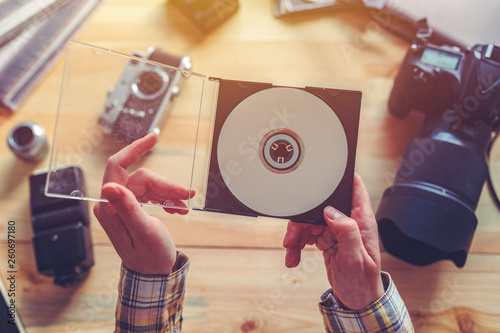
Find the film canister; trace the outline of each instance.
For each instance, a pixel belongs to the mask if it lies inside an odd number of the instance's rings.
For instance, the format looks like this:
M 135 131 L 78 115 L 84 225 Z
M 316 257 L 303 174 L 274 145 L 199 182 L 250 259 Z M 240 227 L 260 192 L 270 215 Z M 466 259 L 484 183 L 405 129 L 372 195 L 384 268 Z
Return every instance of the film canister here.
M 28 162 L 39 162 L 46 156 L 49 150 L 49 146 L 45 131 L 42 126 L 32 121 L 27 121 L 19 123 L 10 132 L 7 139 L 8 146 L 16 156 Z

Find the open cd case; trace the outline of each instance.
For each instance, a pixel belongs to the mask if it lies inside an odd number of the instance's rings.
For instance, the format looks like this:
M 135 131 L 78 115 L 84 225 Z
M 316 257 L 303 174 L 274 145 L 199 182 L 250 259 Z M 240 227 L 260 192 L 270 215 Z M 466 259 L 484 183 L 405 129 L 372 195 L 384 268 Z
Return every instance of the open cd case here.
M 210 77 L 191 71 L 189 58 L 170 55 L 152 48 L 145 54 L 131 56 L 72 40 L 67 47 L 49 170 L 45 191 L 46 195 L 79 200 L 102 201 L 100 192 L 107 159 L 132 142 L 153 131 L 159 133 L 155 147 L 128 170 L 145 168 L 194 190 L 196 194 L 186 202 L 190 209 L 250 216 L 268 216 L 324 225 L 323 210 L 328 204 L 350 215 L 361 96 L 358 91 L 308 87 L 302 88 L 278 86 L 268 83 L 237 81 Z M 141 202 L 141 204 L 177 208 L 174 200 L 165 199 L 162 203 Z M 85 188 L 75 181 L 75 168 L 85 179 Z

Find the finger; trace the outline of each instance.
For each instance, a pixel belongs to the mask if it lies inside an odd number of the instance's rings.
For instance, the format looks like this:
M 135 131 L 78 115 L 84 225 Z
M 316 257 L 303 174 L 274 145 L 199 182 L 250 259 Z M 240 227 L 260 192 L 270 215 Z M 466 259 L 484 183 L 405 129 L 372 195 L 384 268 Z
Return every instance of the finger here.
M 108 158 L 103 178 L 103 184 L 110 182 L 114 182 L 124 186 L 126 185 L 128 177 L 128 173 L 127 169 L 134 164 L 155 145 L 157 138 L 157 134 L 153 132 L 140 139 L 137 140 L 125 147 L 115 154 Z
M 108 183 L 103 186 L 102 193 L 104 198 L 108 200 L 110 205 L 114 208 L 116 212 L 132 237 L 143 234 L 146 229 L 146 223 L 150 216 L 145 212 L 137 201 L 133 193 L 126 188 L 115 183 Z
M 171 181 L 164 177 L 148 169 L 140 168 L 129 175 L 128 179 L 127 186 L 135 195 L 145 202 L 151 201 L 163 204 L 168 201 L 176 199 L 186 200 L 194 196 L 194 190 L 191 190 L 186 187 Z
M 337 240 L 335 236 L 332 232 L 329 227 L 326 227 L 321 235 L 317 237 L 316 247 L 321 251 L 325 251 L 329 249 L 335 244 L 337 243 Z
M 113 206 L 112 206 L 107 202 L 100 202 L 95 205 L 93 210 L 94 214 L 103 228 L 106 233 L 110 237 L 115 234 L 116 231 L 124 229 L 123 224 L 118 216 L 116 211 Z
M 164 208 L 165 211 L 170 214 L 174 214 L 185 215 L 189 213 L 190 209 L 186 207 L 187 208 Z
M 365 248 L 370 256 L 376 261 L 378 261 L 380 256 L 380 252 L 378 234 L 378 226 L 372 209 L 368 192 L 364 183 L 360 175 L 355 172 L 353 187 L 353 201 L 351 213 L 351 217 L 356 221 L 360 230 L 363 243 Z
M 287 229 L 283 242 L 283 246 L 286 248 L 291 248 L 295 246 L 300 243 L 300 237 L 305 227 L 303 224 L 294 222 L 293 221 L 289 221 L 287 225 Z
M 366 229 L 370 230 L 376 227 L 373 211 L 371 207 L 370 198 L 366 187 L 360 175 L 356 173 L 354 175 L 352 205 L 351 216 L 357 221 L 359 226 L 362 230 Z
M 286 267 L 291 268 L 298 266 L 300 262 L 301 256 L 301 252 L 305 245 L 308 237 L 307 225 L 300 223 L 289 221 L 287 226 L 287 230 L 283 241 L 283 245 L 286 249 L 285 264 Z
M 306 239 L 306 244 L 308 245 L 312 245 L 316 244 L 317 240 L 318 240 L 318 236 L 313 234 L 309 234 L 307 238 Z
M 334 208 L 332 207 L 326 207 L 324 211 L 324 217 L 326 221 L 329 228 L 337 240 L 339 247 L 350 249 L 359 249 L 363 248 L 363 245 L 360 231 L 357 223 L 352 219 L 346 216 Z
M 283 241 L 283 245 L 286 249 L 285 265 L 290 268 L 295 267 L 300 263 L 301 253 L 306 244 L 312 245 L 315 244 L 318 237 L 323 231 L 325 227 L 321 225 L 317 225 L 307 224 L 289 221 L 287 226 L 287 230 Z
M 189 208 L 183 201 L 179 200 L 173 200 L 165 203 L 163 208 L 167 213 L 174 214 L 186 215 L 189 211 Z
M 300 263 L 301 257 L 301 252 L 302 248 L 299 246 L 293 246 L 295 247 L 288 248 L 286 249 L 285 264 L 286 267 L 291 268 L 296 267 Z
M 283 242 L 283 246 L 286 248 L 294 246 L 299 243 L 302 243 L 302 247 L 306 244 L 315 244 L 311 240 L 316 240 L 317 236 L 321 234 L 325 228 L 323 225 L 318 225 L 302 223 L 297 222 L 289 221 L 287 226 L 287 230 Z

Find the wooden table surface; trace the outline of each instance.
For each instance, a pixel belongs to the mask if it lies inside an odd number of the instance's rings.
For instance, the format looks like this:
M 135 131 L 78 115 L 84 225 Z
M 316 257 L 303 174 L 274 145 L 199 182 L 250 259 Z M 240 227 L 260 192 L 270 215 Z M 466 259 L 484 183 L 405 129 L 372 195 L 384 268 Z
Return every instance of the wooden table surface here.
M 392 119 L 387 110 L 387 100 L 399 65 L 409 44 L 388 33 L 376 23 L 353 13 L 318 13 L 279 19 L 273 17 L 270 0 L 241 0 L 238 12 L 222 26 L 208 34 L 202 33 L 175 5 L 164 0 L 110 0 L 102 5 L 78 36 L 77 40 L 128 53 L 153 45 L 171 53 L 185 55 L 192 59 L 195 71 L 211 76 L 248 81 L 268 82 L 290 86 L 314 86 L 360 90 L 363 95 L 356 169 L 365 180 L 375 210 L 385 188 L 390 185 L 408 144 L 419 131 L 422 116 L 415 114 L 403 120 Z M 329 287 L 321 255 L 314 247 L 306 249 L 301 265 L 294 269 L 285 269 L 282 242 L 287 221 L 277 219 L 240 217 L 193 211 L 185 217 L 167 215 L 159 208 L 150 211 L 161 218 L 168 227 L 178 247 L 192 257 L 184 314 L 184 332 L 322 332 L 323 325 L 317 304 L 321 293 Z M 7 268 L 7 221 L 16 221 L 18 271 L 16 305 L 29 332 L 112 332 L 120 261 L 96 217 L 91 216 L 91 229 L 96 262 L 89 275 L 80 285 L 65 289 L 54 285 L 52 279 L 37 273 L 33 252 L 29 205 L 28 176 L 36 169 L 48 166 L 48 157 L 37 165 L 17 160 L 4 143 L 0 149 L 0 272 L 5 280 Z M 446 260 L 426 267 L 415 267 L 382 252 L 383 269 L 391 273 L 412 316 L 417 332 L 500 332 L 500 215 L 485 188 L 476 212 L 479 222 L 466 265 L 461 270 Z M 34 120 L 43 125 L 51 138 L 54 128 L 62 67 L 62 58 L 39 84 L 17 112 L 0 118 L 0 137 L 5 138 L 12 127 L 22 120 Z M 500 189 L 500 148 L 498 144 L 493 151 L 490 166 Z

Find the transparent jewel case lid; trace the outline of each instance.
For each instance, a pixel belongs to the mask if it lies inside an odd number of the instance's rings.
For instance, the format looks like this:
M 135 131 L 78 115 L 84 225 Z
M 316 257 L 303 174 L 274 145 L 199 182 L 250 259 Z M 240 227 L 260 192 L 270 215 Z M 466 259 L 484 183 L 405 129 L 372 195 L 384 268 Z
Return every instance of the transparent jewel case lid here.
M 157 142 L 153 149 L 128 169 L 130 173 L 142 167 L 146 168 L 172 181 L 196 191 L 195 196 L 187 201 L 189 208 L 204 208 L 210 149 L 218 86 L 218 82 L 198 73 L 191 72 L 188 57 L 172 57 L 179 62 L 179 66 L 169 66 L 152 60 L 151 50 L 144 56 L 130 56 L 87 44 L 71 41 L 67 47 L 49 169 L 45 191 L 48 196 L 83 200 L 104 201 L 101 197 L 102 181 L 108 158 L 135 140 L 153 131 L 159 133 Z M 68 179 L 64 169 L 68 166 L 80 167 L 85 180 L 85 189 Z M 176 204 L 168 199 L 161 203 L 141 202 L 141 204 L 176 208 Z M 170 56 L 163 56 L 167 63 Z

